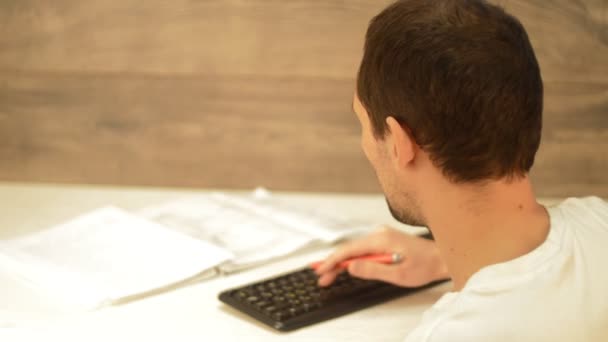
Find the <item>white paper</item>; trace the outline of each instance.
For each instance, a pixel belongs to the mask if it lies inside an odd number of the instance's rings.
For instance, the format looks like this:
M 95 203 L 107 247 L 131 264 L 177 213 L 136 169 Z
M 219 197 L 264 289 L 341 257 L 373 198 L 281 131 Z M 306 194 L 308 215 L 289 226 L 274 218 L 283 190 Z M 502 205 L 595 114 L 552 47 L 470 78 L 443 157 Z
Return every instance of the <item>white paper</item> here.
M 309 235 L 325 243 L 331 243 L 369 230 L 375 225 L 371 222 L 355 220 L 349 217 L 342 216 L 335 212 L 330 212 L 321 207 L 311 208 L 302 208 L 294 206 L 276 199 L 271 196 L 265 196 L 257 201 L 250 198 L 233 196 L 225 196 L 226 199 L 242 209 L 254 212 L 258 215 L 266 217 L 277 223 L 303 234 Z
M 147 208 L 140 212 L 145 218 L 153 220 L 182 233 L 200 240 L 207 241 L 232 252 L 235 256 L 233 260 L 220 266 L 223 271 L 230 272 L 266 262 L 295 252 L 306 246 L 317 243 L 329 243 L 371 228 L 371 224 L 354 223 L 336 215 L 289 207 L 279 201 L 275 201 L 267 192 L 264 196 L 238 196 L 221 193 L 214 193 L 207 195 L 195 196 Z
M 107 207 L 95 211 L 53 228 L 16 239 L 0 241 L 0 268 L 25 283 L 66 299 L 86 308 L 93 308 L 191 278 L 232 258 L 231 253 L 204 241 L 192 239 L 152 222 L 117 208 Z
M 171 202 L 154 207 L 147 208 L 139 213 L 146 218 L 158 222 L 190 237 L 211 243 L 223 249 L 231 251 L 235 257 L 230 261 L 222 266 L 223 271 L 230 271 L 257 264 L 279 256 L 283 256 L 301 248 L 315 240 L 312 236 L 295 232 L 288 228 L 254 212 L 235 206 L 221 194 L 212 194 L 193 197 Z

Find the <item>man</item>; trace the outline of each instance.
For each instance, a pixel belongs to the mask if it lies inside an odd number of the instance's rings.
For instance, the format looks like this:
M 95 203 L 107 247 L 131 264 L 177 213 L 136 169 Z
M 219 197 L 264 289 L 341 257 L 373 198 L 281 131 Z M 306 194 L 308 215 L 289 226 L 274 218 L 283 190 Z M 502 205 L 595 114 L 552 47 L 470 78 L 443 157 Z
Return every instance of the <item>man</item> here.
M 347 258 L 373 253 L 398 252 L 405 258 L 401 264 L 385 265 L 362 261 L 351 263 L 347 271 L 357 277 L 382 280 L 405 286 L 418 286 L 441 278 L 452 277 L 454 289 L 426 312 L 419 325 L 408 337 L 407 341 L 608 341 L 608 205 L 599 198 L 570 199 L 555 207 L 545 208 L 536 201 L 528 174 L 540 143 L 543 90 L 539 67 L 527 35 L 519 21 L 495 6 L 480 0 L 403 0 L 391 5 L 372 20 L 368 28 L 353 107 L 362 127 L 362 148 L 375 170 L 393 215 L 406 224 L 428 226 L 436 240 L 432 242 L 386 228 L 363 239 L 346 244 L 329 256 L 318 270 L 320 286 L 330 285 L 338 272 L 337 263 Z

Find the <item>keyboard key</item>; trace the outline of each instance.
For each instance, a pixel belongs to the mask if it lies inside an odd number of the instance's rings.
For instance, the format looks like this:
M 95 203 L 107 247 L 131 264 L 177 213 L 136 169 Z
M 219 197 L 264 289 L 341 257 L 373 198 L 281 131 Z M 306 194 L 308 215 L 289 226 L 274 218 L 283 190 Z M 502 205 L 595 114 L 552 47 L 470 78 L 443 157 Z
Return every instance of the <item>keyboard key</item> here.
M 262 309 L 272 304 L 270 303 L 272 302 L 264 301 L 257 301 L 259 302 L 255 302 L 254 305 L 257 309 Z
M 276 311 L 277 311 L 277 307 L 273 305 L 269 306 L 268 306 L 264 308 L 264 311 L 269 314 L 271 314 Z
M 295 306 L 290 308 L 289 307 L 288 311 L 291 315 L 296 316 L 294 315 L 298 315 L 303 312 L 304 312 L 304 309 L 298 306 Z
M 288 318 L 289 317 L 288 313 L 280 311 L 272 314 L 272 316 L 276 321 L 281 322 Z

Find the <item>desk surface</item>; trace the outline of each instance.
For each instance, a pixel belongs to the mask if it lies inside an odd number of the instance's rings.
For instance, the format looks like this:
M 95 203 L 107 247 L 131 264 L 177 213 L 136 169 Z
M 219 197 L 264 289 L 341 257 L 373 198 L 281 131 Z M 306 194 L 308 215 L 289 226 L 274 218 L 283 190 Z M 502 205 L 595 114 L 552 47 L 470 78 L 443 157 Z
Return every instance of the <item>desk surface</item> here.
M 48 341 L 48 336 L 84 340 L 141 340 L 146 339 L 214 341 L 271 341 L 275 340 L 306 341 L 401 341 L 417 323 L 424 311 L 450 289 L 450 283 L 418 294 L 399 299 L 358 312 L 290 333 L 278 333 L 222 305 L 217 299 L 217 294 L 225 289 L 297 268 L 328 253 L 327 249 L 307 252 L 261 267 L 231 275 L 218 277 L 165 293 L 122 305 L 85 313 L 58 312 L 62 308 L 44 297 L 23 288 L 0 274 L 0 340 L 31 338 L 42 333 Z M 172 190 L 19 184 L 0 183 L 0 238 L 6 238 L 46 228 L 98 207 L 111 204 L 128 209 L 134 209 L 201 192 Z M 322 205 L 352 216 L 377 220 L 378 224 L 386 223 L 395 224 L 386 207 L 384 197 L 380 195 L 357 195 L 282 193 L 275 195 L 298 205 L 312 207 Z M 543 203 L 550 203 L 556 200 L 544 200 Z

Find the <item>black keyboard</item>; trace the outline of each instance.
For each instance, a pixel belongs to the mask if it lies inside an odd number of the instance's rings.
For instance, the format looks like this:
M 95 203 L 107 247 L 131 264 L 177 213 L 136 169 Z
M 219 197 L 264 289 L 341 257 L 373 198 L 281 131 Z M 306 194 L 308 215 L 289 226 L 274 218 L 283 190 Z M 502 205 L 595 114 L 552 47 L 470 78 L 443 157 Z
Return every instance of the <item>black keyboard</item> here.
M 346 272 L 342 272 L 330 286 L 323 288 L 317 285 L 317 276 L 311 268 L 305 268 L 223 292 L 218 296 L 221 301 L 271 327 L 280 331 L 289 331 L 333 318 L 387 301 L 394 298 L 414 293 L 446 281 L 439 281 L 417 288 L 407 288 L 395 286 L 381 281 L 364 280 L 352 277 Z

